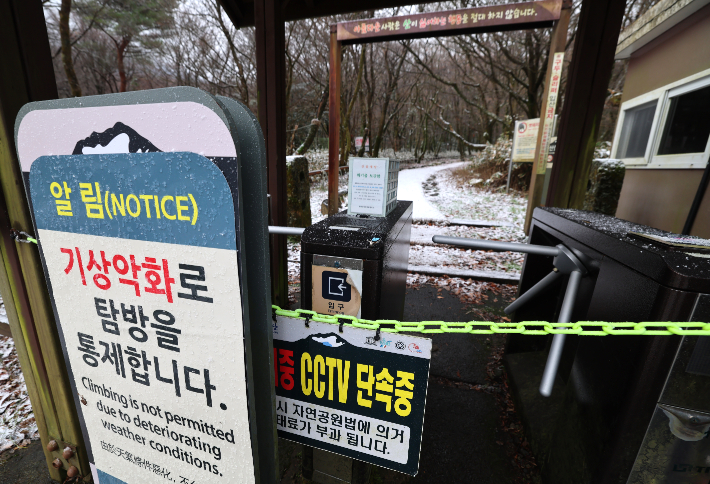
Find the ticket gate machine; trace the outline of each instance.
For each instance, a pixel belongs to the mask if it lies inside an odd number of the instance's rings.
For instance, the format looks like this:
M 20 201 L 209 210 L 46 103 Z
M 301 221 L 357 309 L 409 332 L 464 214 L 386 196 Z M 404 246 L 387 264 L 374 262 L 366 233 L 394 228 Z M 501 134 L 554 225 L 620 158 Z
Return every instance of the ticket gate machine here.
M 573 336 L 535 337 L 511 334 L 508 339 L 505 360 L 514 396 L 545 483 L 707 484 L 710 479 L 710 363 L 710 336 Z M 706 322 L 710 320 L 710 245 L 701 239 L 678 241 L 673 234 L 592 212 L 540 207 L 535 210 L 528 244 L 504 244 L 486 241 L 453 241 L 438 237 L 435 241 L 491 250 L 513 250 L 527 253 L 517 301 L 507 309 L 514 312 L 514 321 L 586 321 L 639 322 L 643 321 Z
M 413 205 L 411 201 L 398 200 L 394 209 L 384 217 L 372 217 L 339 213 L 310 226 L 303 231 L 301 241 L 301 308 L 335 316 L 342 314 L 368 319 L 403 319 Z M 369 481 L 371 465 L 326 451 L 304 446 L 303 475 L 314 482 L 324 484 L 364 484 Z

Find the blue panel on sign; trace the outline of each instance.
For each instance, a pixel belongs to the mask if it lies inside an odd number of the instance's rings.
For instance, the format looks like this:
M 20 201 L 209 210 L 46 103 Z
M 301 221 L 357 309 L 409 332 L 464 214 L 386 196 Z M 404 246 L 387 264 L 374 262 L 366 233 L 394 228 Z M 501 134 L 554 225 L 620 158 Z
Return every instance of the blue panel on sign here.
M 140 154 L 119 154 L 42 156 L 31 165 L 30 186 L 37 228 L 65 232 L 120 238 L 236 250 L 234 208 L 231 190 L 220 169 L 211 161 L 196 153 L 144 153 Z M 156 179 L 156 171 L 162 175 Z
M 128 484 L 124 481 L 110 475 L 106 473 L 99 469 L 97 469 L 97 472 L 99 480 L 99 484 Z

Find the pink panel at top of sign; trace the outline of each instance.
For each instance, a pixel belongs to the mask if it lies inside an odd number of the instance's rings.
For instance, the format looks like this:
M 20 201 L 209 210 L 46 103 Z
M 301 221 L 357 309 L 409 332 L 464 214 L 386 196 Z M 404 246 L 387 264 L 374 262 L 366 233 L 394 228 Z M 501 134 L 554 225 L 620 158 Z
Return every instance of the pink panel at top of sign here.
M 83 148 L 82 154 L 127 152 L 129 143 L 134 142 L 137 136 L 143 144 L 150 145 L 163 152 L 188 151 L 207 156 L 236 157 L 236 149 L 229 129 L 216 113 L 204 105 L 193 102 L 162 103 L 36 110 L 28 113 L 22 120 L 18 131 L 17 142 L 18 153 L 23 171 L 28 172 L 34 160 L 43 155 L 71 155 L 77 146 L 96 133 L 100 134 L 115 127 L 118 122 L 124 131 L 130 131 L 130 136 L 124 132 L 93 146 L 89 145 Z

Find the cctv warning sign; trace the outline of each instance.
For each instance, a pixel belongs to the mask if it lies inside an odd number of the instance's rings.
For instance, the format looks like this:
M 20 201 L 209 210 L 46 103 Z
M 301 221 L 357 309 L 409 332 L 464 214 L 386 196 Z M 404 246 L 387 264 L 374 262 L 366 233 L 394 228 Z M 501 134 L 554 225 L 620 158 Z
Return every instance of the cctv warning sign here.
M 278 316 L 273 326 L 273 345 L 277 428 L 279 437 L 412 475 L 417 475 L 431 353 L 431 339 L 400 334 L 381 333 L 361 328 L 311 321 L 307 328 L 302 320 Z

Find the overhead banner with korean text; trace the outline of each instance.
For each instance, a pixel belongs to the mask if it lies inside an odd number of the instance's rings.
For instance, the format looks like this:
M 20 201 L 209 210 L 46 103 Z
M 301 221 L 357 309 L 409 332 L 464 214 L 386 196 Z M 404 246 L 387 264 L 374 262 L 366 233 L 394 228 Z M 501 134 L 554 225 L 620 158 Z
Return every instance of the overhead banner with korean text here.
M 193 153 L 158 153 L 57 156 L 41 156 L 31 165 L 30 186 L 38 238 L 58 319 L 60 335 L 77 395 L 95 481 L 101 484 L 186 482 L 209 483 L 255 482 L 247 398 L 242 307 L 237 242 L 238 227 L 231 188 L 220 169 L 212 161 Z
M 551 22 L 559 19 L 562 2 L 558 0 L 543 0 L 539 1 L 501 4 L 451 10 L 420 13 L 391 17 L 364 19 L 337 23 L 337 40 L 345 43 L 372 40 L 370 39 L 385 40 L 396 35 L 401 38 L 408 35 L 414 37 L 421 36 L 422 33 L 431 34 L 447 31 L 460 35 L 468 33 L 477 28 L 488 28 L 506 26 L 519 26 L 519 28 L 539 28 L 548 26 Z
M 555 115 L 562 75 L 564 56 L 564 52 L 558 52 L 554 54 L 551 74 L 548 89 L 548 98 L 546 112 L 541 115 L 540 122 L 541 126 L 540 143 L 538 158 L 535 162 L 536 166 L 535 172 L 538 174 L 544 174 L 546 170 L 546 165 L 548 161 L 548 156 L 549 147 L 553 133 L 552 129 L 555 119 Z
M 431 339 L 398 334 L 382 333 L 353 327 L 336 325 L 311 321 L 307 326 L 301 319 L 278 317 L 273 329 L 277 418 L 277 428 L 280 437 L 416 476 L 418 469 L 431 351 Z

